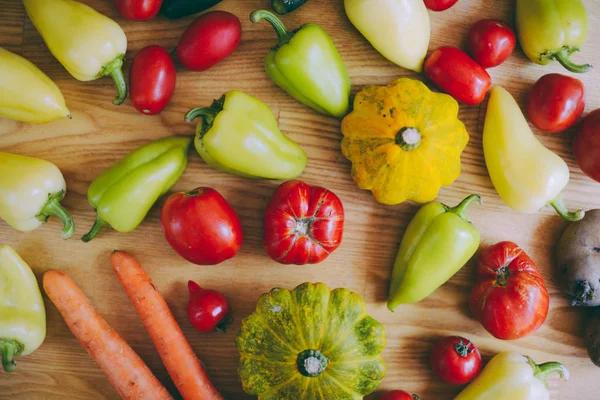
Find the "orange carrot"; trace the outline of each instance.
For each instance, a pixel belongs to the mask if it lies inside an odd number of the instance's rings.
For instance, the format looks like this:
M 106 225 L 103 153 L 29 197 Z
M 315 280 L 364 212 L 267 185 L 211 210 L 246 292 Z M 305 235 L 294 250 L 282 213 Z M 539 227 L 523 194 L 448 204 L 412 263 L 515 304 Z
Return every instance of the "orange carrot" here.
M 111 263 L 114 271 L 134 305 L 152 339 L 167 370 L 180 393 L 185 400 L 222 400 L 223 398 L 211 382 L 207 374 L 176 321 L 166 302 L 136 259 L 125 252 L 116 251 L 111 254 Z
M 63 317 L 70 330 L 106 375 L 111 383 L 119 393 L 123 399 L 145 399 L 168 400 L 174 399 L 138 355 L 117 332 L 113 330 L 98 312 L 94 308 L 87 297 L 70 277 L 58 270 L 48 270 L 43 277 L 43 286 L 46 293 Z

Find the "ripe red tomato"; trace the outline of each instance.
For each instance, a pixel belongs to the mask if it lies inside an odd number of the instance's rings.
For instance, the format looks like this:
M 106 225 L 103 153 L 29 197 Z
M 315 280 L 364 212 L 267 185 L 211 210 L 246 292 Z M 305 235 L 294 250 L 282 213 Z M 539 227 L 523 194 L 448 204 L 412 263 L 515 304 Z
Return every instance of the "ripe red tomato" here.
M 424 0 L 424 2 L 427 8 L 433 11 L 442 11 L 446 10 L 450 8 L 458 2 L 458 0 Z
M 163 48 L 157 45 L 153 45 L 144 48 L 137 53 L 132 63 L 130 73 L 130 90 L 131 101 L 134 107 L 143 114 L 152 115 L 160 113 L 166 107 L 173 95 L 176 84 L 176 70 L 173 62 L 168 52 Z
M 482 102 L 491 85 L 491 79 L 487 71 L 460 49 L 448 46 L 444 46 L 439 48 L 432 53 L 426 61 L 424 68 L 427 75 L 437 86 L 460 102 L 470 105 L 476 105 Z
M 580 118 L 584 111 L 585 107 L 585 91 L 583 83 L 579 80 L 569 76 L 554 73 L 545 75 L 536 82 L 530 91 L 527 102 L 527 111 L 530 121 L 539 129 L 546 132 L 555 133 L 563 131 L 573 125 Z
M 186 193 L 181 192 L 171 195 L 163 206 L 161 216 L 162 227 L 167 240 L 174 250 L 185 259 L 195 264 L 202 265 L 215 265 L 235 256 L 241 247 L 243 236 L 241 225 L 238 217 L 233 209 L 221 195 L 213 188 L 201 187 Z
M 215 331 L 224 332 L 226 325 L 231 322 L 230 309 L 229 303 L 224 295 L 218 291 L 203 289 L 196 282 L 189 280 L 188 287 L 190 294 L 187 311 L 188 319 L 195 329 L 201 332 L 213 332 Z
M 273 260 L 283 264 L 315 264 L 322 261 L 341 244 L 344 221 L 344 209 L 341 201 L 334 193 L 321 187 L 313 187 L 299 180 L 293 180 L 284 183 L 275 191 L 267 207 L 264 218 L 264 246 L 267 253 Z
M 463 385 L 472 381 L 479 373 L 481 369 L 481 356 L 478 350 L 470 340 L 457 336 L 451 336 L 443 339 L 434 345 L 430 360 L 432 369 L 439 379 L 454 385 Z
M 188 27 L 180 39 L 176 49 L 179 60 L 186 68 L 197 71 L 203 71 L 208 69 L 229 56 L 237 47 L 241 39 L 241 23 L 238 17 L 230 13 L 223 11 L 213 11 L 202 15 Z
M 142 21 L 150 19 L 157 15 L 162 5 L 162 0 L 115 0 L 115 5 L 120 15 L 127 19 L 137 21 Z
M 500 65 L 511 55 L 515 48 L 516 44 L 516 37 L 514 32 L 504 21 L 487 19 L 481 20 L 472 25 L 469 31 L 468 38 L 468 48 L 471 55 L 483 68 L 491 68 Z
M 542 276 L 536 265 L 519 246 L 511 242 L 500 242 L 483 251 L 479 259 L 477 280 L 471 294 L 470 301 L 470 307 L 474 316 L 490 334 L 499 339 L 512 340 L 523 337 L 537 330 L 544 322 L 548 313 L 549 305 L 549 296 Z
M 576 160 L 582 171 L 588 176 L 596 181 L 600 182 L 600 108 L 586 115 L 575 137 L 573 145 L 573 149 Z
M 414 394 L 412 394 L 412 395 L 405 391 L 399 390 L 392 390 L 394 391 L 389 391 L 383 394 L 380 398 L 380 400 L 420 400 L 420 397 Z

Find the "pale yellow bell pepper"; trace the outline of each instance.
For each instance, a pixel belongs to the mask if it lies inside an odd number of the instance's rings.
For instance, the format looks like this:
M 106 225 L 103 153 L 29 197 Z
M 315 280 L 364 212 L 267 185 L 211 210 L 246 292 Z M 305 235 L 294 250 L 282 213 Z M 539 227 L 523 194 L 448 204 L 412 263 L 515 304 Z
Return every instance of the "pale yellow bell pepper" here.
M 124 32 L 120 26 L 114 21 L 82 3 L 71 0 L 23 0 L 27 13 L 51 52 L 72 76 L 81 81 L 91 81 L 110 74 L 117 85 L 118 95 L 112 103 L 121 104 L 125 100 L 127 89 L 121 68 L 127 48 L 127 40 Z
M 15 154 L 0 152 L 0 218 L 19 231 L 26 232 L 37 228 L 51 216 L 57 216 L 63 223 L 64 227 L 61 235 L 65 239 L 71 238 L 75 230 L 72 217 L 63 207 L 60 203 L 66 192 L 66 184 L 63 176 L 59 169 L 49 161 Z
M 430 21 L 428 11 L 422 0 L 344 0 L 346 14 L 352 23 L 373 46 L 379 52 L 389 60 L 400 66 L 417 72 L 421 72 L 430 41 Z
M 514 98 L 503 87 L 497 86 L 492 89 L 488 105 L 483 136 L 483 148 L 488 172 L 497 192 L 507 205 L 517 211 L 525 213 L 533 213 L 548 205 L 552 205 L 562 217 L 570 221 L 577 221 L 584 217 L 584 211 L 568 212 L 561 198 L 561 193 L 569 181 L 569 170 L 567 164 L 557 155 L 548 149 L 536 138 Z
M 44 123 L 61 118 L 71 117 L 63 96 L 60 90 L 54 82 L 36 66 L 26 59 L 1 47 L 0 48 L 0 116 L 16 120 L 33 123 Z

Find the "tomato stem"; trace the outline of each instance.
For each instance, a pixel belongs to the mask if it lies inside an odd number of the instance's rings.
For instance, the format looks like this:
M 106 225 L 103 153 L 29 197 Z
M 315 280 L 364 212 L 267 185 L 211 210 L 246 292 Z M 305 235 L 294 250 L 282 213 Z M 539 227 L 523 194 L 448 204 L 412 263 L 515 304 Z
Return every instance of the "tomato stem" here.
M 466 357 L 474 351 L 474 348 L 470 348 L 472 345 L 472 343 L 469 339 L 466 344 L 461 338 L 458 343 L 455 344 L 454 348 L 457 353 L 462 357 Z

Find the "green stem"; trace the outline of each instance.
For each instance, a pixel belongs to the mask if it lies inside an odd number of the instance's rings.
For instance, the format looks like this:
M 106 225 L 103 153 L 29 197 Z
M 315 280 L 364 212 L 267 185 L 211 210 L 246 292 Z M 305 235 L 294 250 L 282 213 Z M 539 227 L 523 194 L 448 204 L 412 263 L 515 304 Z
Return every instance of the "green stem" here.
M 422 139 L 422 135 L 420 134 L 419 130 L 413 127 L 404 127 L 397 133 L 395 142 L 405 151 L 410 151 L 415 149 L 419 147 L 421 143 Z
M 548 362 L 541 364 L 536 364 L 534 360 L 527 356 L 525 356 L 529 365 L 533 368 L 535 377 L 541 380 L 547 387 L 547 379 L 550 374 L 557 372 L 563 380 L 567 381 L 569 378 L 569 370 L 563 365 L 557 362 Z
M 413 400 L 421 400 L 419 396 L 415 394 L 412 394 Z
M 555 199 L 547 203 L 555 209 L 558 214 L 566 220 L 571 222 L 575 222 L 581 220 L 585 216 L 585 212 L 583 210 L 579 210 L 575 212 L 569 212 L 566 206 L 563 201 L 562 197 L 560 195 Z
M 81 238 L 82 241 L 87 243 L 88 242 L 95 238 L 107 223 L 106 223 L 97 213 L 95 222 L 90 231 Z
M 455 207 L 451 208 L 447 208 L 447 212 L 453 213 L 459 216 L 462 220 L 469 221 L 466 217 L 466 210 L 473 201 L 478 201 L 481 205 L 482 201 L 480 196 L 476 194 L 472 194 L 466 198 L 459 204 Z
M 102 70 L 99 72 L 98 77 L 110 75 L 113 79 L 117 88 L 118 93 L 117 97 L 113 100 L 113 104 L 118 105 L 122 104 L 127 96 L 127 87 L 122 70 L 125 54 L 123 54 L 116 57 L 115 59 L 103 66 Z
M 329 360 L 318 350 L 305 350 L 298 355 L 297 362 L 297 366 L 299 371 L 303 376 L 310 377 L 316 377 L 324 372 L 328 364 Z
M 75 231 L 74 221 L 71 215 L 59 202 L 64 198 L 65 192 L 63 189 L 62 191 L 49 195 L 48 200 L 36 216 L 38 220 L 45 222 L 52 216 L 58 217 L 63 222 L 63 229 L 60 236 L 64 239 L 68 239 L 72 237 Z
M 590 64 L 585 64 L 579 65 L 572 62 L 569 58 L 571 53 L 568 48 L 563 48 L 550 57 L 556 60 L 564 67 L 568 70 L 575 73 L 583 73 L 587 72 L 594 67 Z
M 16 368 L 16 363 L 13 358 L 20 355 L 24 349 L 24 346 L 19 342 L 13 339 L 9 340 L 0 338 L 0 357 L 2 358 L 2 362 L 3 368 L 5 372 L 14 372 Z
M 264 19 L 271 24 L 277 35 L 279 40 L 278 47 L 290 41 L 294 34 L 288 31 L 285 26 L 279 18 L 272 13 L 266 10 L 256 10 L 251 13 L 250 18 L 251 22 L 258 23 Z
M 198 117 L 202 117 L 205 123 L 211 125 L 219 112 L 210 107 L 198 107 L 190 110 L 186 113 L 185 118 L 185 122 L 191 122 Z

